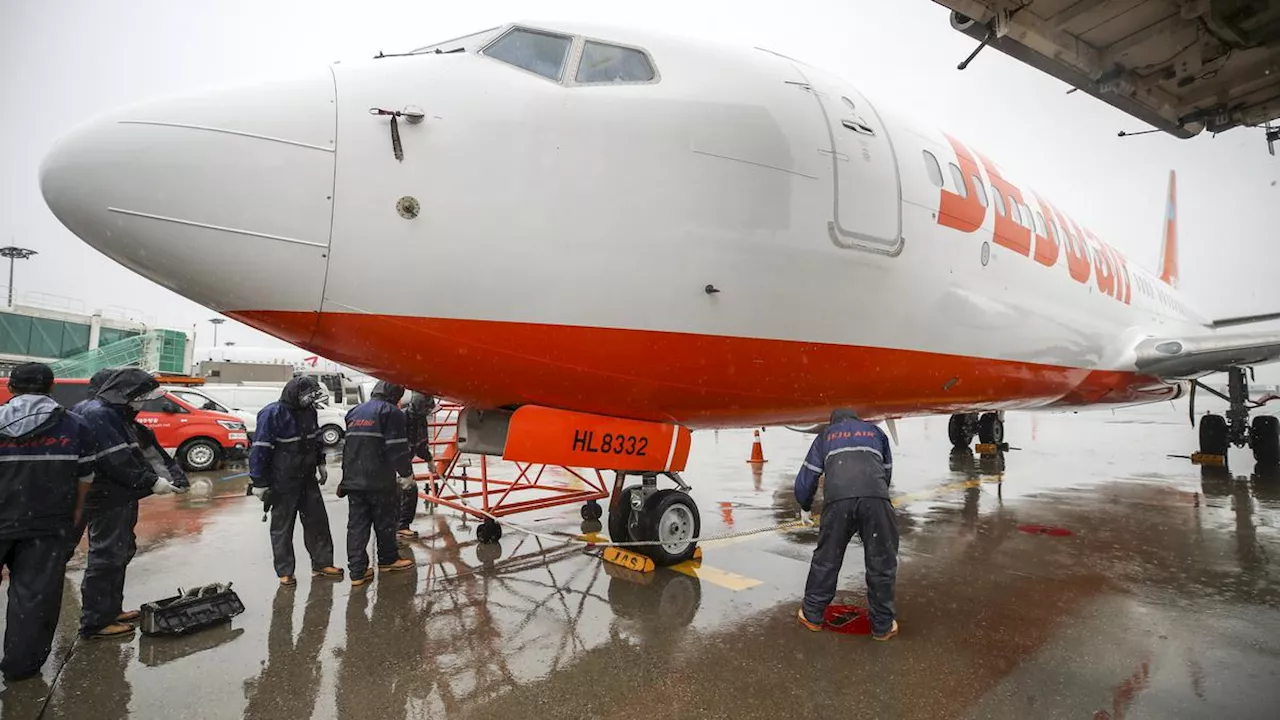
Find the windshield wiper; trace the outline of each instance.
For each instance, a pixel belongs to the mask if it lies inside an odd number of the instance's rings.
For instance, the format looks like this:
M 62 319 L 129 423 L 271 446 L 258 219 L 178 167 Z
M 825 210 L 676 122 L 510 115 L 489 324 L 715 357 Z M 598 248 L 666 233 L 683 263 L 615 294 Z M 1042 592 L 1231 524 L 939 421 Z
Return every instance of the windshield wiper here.
M 465 52 L 465 47 L 459 47 L 446 51 L 438 49 L 431 51 L 414 51 L 402 53 L 385 54 L 380 51 L 373 59 L 387 58 L 392 57 L 402 57 L 426 54 L 452 54 L 461 52 Z

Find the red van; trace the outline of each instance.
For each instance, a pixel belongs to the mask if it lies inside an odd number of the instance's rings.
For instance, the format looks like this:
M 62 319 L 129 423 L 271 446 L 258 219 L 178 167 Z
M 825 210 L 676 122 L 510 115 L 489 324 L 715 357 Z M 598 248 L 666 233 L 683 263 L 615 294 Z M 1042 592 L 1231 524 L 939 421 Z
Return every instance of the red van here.
M 239 460 L 247 456 L 248 436 L 244 423 L 238 418 L 228 413 L 203 409 L 202 405 L 193 404 L 196 394 L 185 394 L 179 389 L 169 388 L 164 397 L 148 402 L 138 415 L 137 421 L 153 429 L 162 447 L 173 453 L 182 466 L 189 471 L 203 471 L 215 469 L 225 460 Z M 56 379 L 52 394 L 52 398 L 68 410 L 87 396 L 88 379 Z M 6 402 L 12 397 L 8 390 L 8 379 L 0 379 L 0 403 Z

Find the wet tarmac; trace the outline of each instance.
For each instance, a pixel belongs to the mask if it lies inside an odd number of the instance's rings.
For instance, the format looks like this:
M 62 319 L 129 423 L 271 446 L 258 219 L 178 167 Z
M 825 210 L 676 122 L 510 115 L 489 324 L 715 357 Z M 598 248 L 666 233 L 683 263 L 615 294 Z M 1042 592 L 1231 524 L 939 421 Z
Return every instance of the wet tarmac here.
M 415 526 L 423 537 L 400 548 L 417 562 L 415 571 L 383 575 L 366 588 L 302 577 L 294 589 L 277 589 L 259 502 L 243 496 L 246 479 L 233 468 L 203 479 L 189 496 L 145 499 L 126 591 L 126 606 L 170 596 L 178 586 L 231 581 L 247 609 L 229 623 L 184 637 L 75 642 L 83 554 L 68 569 L 62 626 L 44 676 L 0 691 L 0 718 L 96 718 L 686 718 L 867 717 L 888 718 L 1272 718 L 1280 716 L 1280 524 L 1280 475 L 1258 476 L 1246 450 L 1233 455 L 1231 470 L 1204 471 L 1168 454 L 1189 454 L 1196 439 L 1182 404 L 1054 416 L 1010 415 L 1005 436 L 1018 449 L 996 459 L 949 453 L 945 417 L 899 422 L 894 487 L 902 537 L 897 603 L 902 634 L 890 643 L 872 643 L 867 636 L 804 632 L 794 619 L 816 530 L 769 533 L 707 544 L 702 564 L 640 578 L 607 566 L 577 543 L 545 540 L 508 529 L 498 549 L 476 545 L 473 522 L 454 513 L 420 514 Z M 757 473 L 747 463 L 751 432 L 698 432 L 686 477 L 693 485 L 706 535 L 771 525 L 797 516 L 790 484 L 811 437 L 774 427 L 762 435 L 768 463 Z M 865 605 L 860 546 L 853 545 L 836 601 Z M 518 518 L 542 529 L 581 532 L 577 507 L 563 507 Z M 333 496 L 337 471 L 324 490 L 339 557 L 344 555 L 346 502 Z

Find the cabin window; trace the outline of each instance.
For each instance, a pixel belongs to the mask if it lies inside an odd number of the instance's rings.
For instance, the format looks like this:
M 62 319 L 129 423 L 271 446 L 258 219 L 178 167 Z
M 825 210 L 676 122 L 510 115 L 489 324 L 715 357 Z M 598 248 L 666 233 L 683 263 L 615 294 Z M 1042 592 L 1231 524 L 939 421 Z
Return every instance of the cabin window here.
M 956 193 L 963 198 L 967 198 L 968 192 L 963 175 L 959 167 L 952 163 L 950 163 L 949 168 L 952 179 L 957 187 Z
M 1024 224 L 1022 219 L 1020 206 L 1010 194 L 1007 199 L 1012 216 L 1015 222 L 1020 225 Z
M 1038 211 L 1033 214 L 1037 234 L 1043 237 L 1048 237 L 1048 232 L 1043 215 Z
M 572 41 L 570 37 L 519 28 L 515 28 L 501 37 L 485 48 L 483 54 L 558 82 L 562 77 Z
M 1006 206 L 1004 202 L 1003 197 L 997 189 L 993 187 L 993 192 L 992 197 L 999 215 L 1003 217 L 1008 215 Z
M 942 188 L 944 183 L 941 168 L 936 157 L 927 150 L 923 150 L 923 154 L 925 165 L 930 181 L 937 187 Z
M 577 83 L 607 83 L 652 82 L 657 74 L 645 53 L 635 49 L 586 40 L 576 76 Z
M 977 175 L 971 176 L 979 203 L 985 208 L 988 206 L 988 198 L 985 186 L 982 181 Z

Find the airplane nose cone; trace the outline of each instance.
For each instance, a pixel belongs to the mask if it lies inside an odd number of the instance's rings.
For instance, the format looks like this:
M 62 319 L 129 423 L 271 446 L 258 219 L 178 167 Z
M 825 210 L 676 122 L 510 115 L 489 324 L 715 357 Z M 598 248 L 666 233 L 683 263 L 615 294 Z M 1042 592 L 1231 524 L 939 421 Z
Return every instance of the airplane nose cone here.
M 332 72 L 325 68 L 306 76 L 135 105 L 88 122 L 61 139 L 48 153 L 39 172 L 44 200 L 58 219 L 82 240 L 125 266 L 193 300 L 220 311 L 271 310 L 316 312 L 319 308 L 330 238 L 336 151 L 336 96 Z

